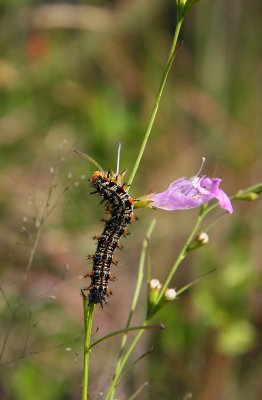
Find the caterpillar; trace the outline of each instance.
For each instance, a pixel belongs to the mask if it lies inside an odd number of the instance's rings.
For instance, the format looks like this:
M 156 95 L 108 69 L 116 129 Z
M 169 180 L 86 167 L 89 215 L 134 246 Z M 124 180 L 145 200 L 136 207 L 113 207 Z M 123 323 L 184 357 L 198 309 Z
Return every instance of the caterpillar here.
M 92 272 L 86 275 L 91 278 L 91 285 L 83 290 L 89 291 L 88 296 L 89 304 L 95 304 L 99 303 L 101 307 L 108 302 L 107 298 L 112 294 L 108 287 L 109 281 L 114 281 L 115 277 L 110 273 L 111 264 L 117 264 L 113 257 L 115 251 L 117 247 L 121 248 L 119 241 L 122 235 L 127 234 L 127 226 L 134 218 L 134 214 L 133 209 L 135 200 L 128 194 L 127 189 L 122 183 L 124 173 L 119 174 L 111 172 L 97 171 L 92 174 L 91 181 L 91 185 L 94 189 L 93 193 L 97 193 L 103 198 L 102 200 L 106 205 L 106 210 L 110 213 L 110 218 L 105 222 L 105 226 L 101 236 L 95 238 L 98 240 L 96 251 L 93 257 L 93 267 Z

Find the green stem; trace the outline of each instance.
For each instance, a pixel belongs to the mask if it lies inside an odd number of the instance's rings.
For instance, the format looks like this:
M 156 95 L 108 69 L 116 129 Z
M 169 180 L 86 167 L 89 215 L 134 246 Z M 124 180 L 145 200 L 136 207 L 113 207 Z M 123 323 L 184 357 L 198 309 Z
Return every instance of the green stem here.
M 164 283 L 161 288 L 160 293 L 159 291 L 158 298 L 156 304 L 157 305 L 164 295 L 166 290 L 168 287 L 177 269 L 186 256 L 187 254 L 187 249 L 190 243 L 194 237 L 205 215 L 205 211 L 203 212 L 200 211 L 200 213 L 192 230 L 180 253 L 172 267 Z
M 143 242 L 142 247 L 139 264 L 138 275 L 137 282 L 134 294 L 130 312 L 127 321 L 125 329 L 129 328 L 132 318 L 134 312 L 136 307 L 141 288 L 143 280 L 144 274 L 144 268 L 145 264 L 148 245 L 148 241 L 150 238 L 154 228 L 156 220 L 151 221 L 151 222 L 145 238 Z M 117 378 L 117 382 L 120 372 L 120 368 L 122 363 L 123 357 L 123 353 L 124 349 L 127 339 L 127 334 L 126 332 L 122 339 L 116 367 L 115 374 L 114 378 Z M 113 381 L 108 393 L 111 391 L 111 397 L 107 397 L 111 399 L 114 394 L 116 389 L 116 384 L 114 388 L 114 381 Z
M 168 75 L 175 57 L 176 53 L 176 47 L 179 34 L 183 21 L 182 17 L 177 23 L 171 47 L 166 65 L 164 71 L 154 105 L 152 112 L 146 132 L 141 147 L 130 176 L 128 183 L 128 186 L 132 184 L 135 176 L 143 155 L 148 140 L 150 136 L 151 132 L 158 110 L 161 98 L 165 85 Z
M 169 73 L 176 54 L 176 47 L 179 34 L 183 22 L 183 18 L 180 18 L 177 23 L 171 47 L 166 65 L 164 71 L 156 97 L 155 103 L 152 112 L 146 132 L 141 147 L 130 176 L 128 183 L 129 187 L 132 184 L 137 171 L 139 166 L 149 138 L 151 133 L 152 129 L 158 110 L 160 102 L 166 82 Z M 106 397 L 105 400 L 112 400 L 116 389 L 119 376 L 124 366 L 133 350 L 143 333 L 142 329 L 137 335 L 127 351 L 122 358 L 123 351 L 126 341 L 126 335 L 123 337 L 120 350 L 118 361 L 114 378 Z M 132 308 L 127 322 L 127 326 L 129 326 L 133 312 Z M 133 303 L 137 301 L 135 293 Z M 147 325 L 147 319 L 144 324 Z M 145 261 L 143 259 L 143 264 Z
M 116 372 L 106 397 L 105 396 L 105 400 L 112 400 L 117 387 L 119 377 L 128 359 L 129 358 L 141 337 L 144 331 L 144 329 L 138 332 L 132 343 L 131 343 L 129 348 L 122 359 L 120 365 L 119 363 L 118 371 Z M 144 327 L 147 326 L 148 322 L 146 319 L 143 325 Z
M 89 399 L 88 394 L 88 388 L 89 368 L 89 363 L 90 345 L 90 341 L 92 326 L 93 317 L 94 309 L 94 304 L 89 305 L 87 299 L 85 295 L 83 295 L 83 299 L 84 321 L 84 352 L 83 367 L 82 390 L 82 400 L 87 400 Z
M 159 324 L 161 325 L 153 325 L 143 326 L 143 325 L 126 328 L 116 331 L 105 336 L 104 336 L 91 344 L 88 349 L 89 350 L 91 349 L 102 342 L 109 339 L 121 334 L 125 333 L 125 334 L 129 332 L 141 330 L 161 329 L 163 329 L 163 325 Z
M 237 199 L 238 195 L 243 195 L 251 192 L 258 193 L 258 194 L 261 193 L 262 182 L 259 182 L 259 183 L 249 187 L 245 189 L 239 190 L 235 195 L 230 197 L 230 199 Z

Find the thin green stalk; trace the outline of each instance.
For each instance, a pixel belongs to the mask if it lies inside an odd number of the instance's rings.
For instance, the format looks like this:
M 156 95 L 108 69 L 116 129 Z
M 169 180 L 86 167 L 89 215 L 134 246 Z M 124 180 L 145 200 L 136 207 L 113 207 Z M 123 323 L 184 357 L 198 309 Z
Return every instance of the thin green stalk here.
M 140 330 L 137 334 L 126 353 L 125 354 L 118 368 L 118 371 L 116 372 L 111 385 L 107 394 L 105 398 L 105 400 L 112 400 L 117 387 L 119 377 L 126 363 L 133 351 L 141 337 L 144 331 L 145 330 Z M 142 326 L 147 326 L 148 322 L 147 319 Z
M 38 229 L 35 238 L 30 254 L 25 273 L 21 289 L 21 293 L 23 293 L 28 276 L 32 266 L 36 251 L 40 238 L 44 224 L 47 218 L 47 214 L 50 206 L 50 201 L 52 194 L 54 186 L 54 178 L 53 178 L 51 183 L 49 189 L 43 213 L 40 220 Z
M 141 330 L 162 329 L 163 329 L 163 325 L 161 324 L 157 325 L 153 325 L 143 326 L 143 325 L 126 328 L 119 330 L 104 336 L 94 342 L 89 346 L 88 350 L 92 349 L 94 347 L 104 341 L 114 337 L 121 334 L 130 332 L 135 331 Z
M 130 176 L 128 183 L 128 186 L 132 184 L 135 176 L 143 155 L 148 140 L 150 136 L 151 132 L 158 110 L 161 98 L 166 82 L 168 75 L 175 57 L 176 53 L 176 47 L 179 34 L 183 21 L 183 19 L 179 19 L 177 23 L 172 43 L 167 62 L 164 71 L 154 105 L 152 112 L 146 132 L 141 147 Z
M 160 102 L 167 79 L 170 70 L 174 60 L 176 53 L 176 47 L 179 34 L 183 22 L 183 18 L 180 18 L 177 22 L 173 39 L 167 62 L 164 71 L 156 97 L 155 103 L 152 112 L 146 132 L 138 155 L 133 168 L 128 182 L 128 187 L 132 184 L 137 171 L 139 166 L 149 138 L 151 133 L 152 129 L 158 110 Z M 143 333 L 142 329 L 137 335 L 128 350 L 122 358 L 123 349 L 126 342 L 126 336 L 123 337 L 120 350 L 118 361 L 114 378 L 106 397 L 105 400 L 112 400 L 116 389 L 118 379 L 121 372 L 125 364 L 133 350 L 136 344 L 140 338 Z M 127 324 L 130 324 L 131 318 L 133 313 L 131 309 Z M 136 298 L 136 293 L 133 301 L 137 301 Z M 148 321 L 145 321 L 146 326 L 147 325 Z M 145 262 L 145 256 L 143 262 Z
M 93 317 L 94 309 L 94 304 L 88 304 L 88 302 L 86 297 L 83 293 L 83 300 L 84 322 L 84 353 L 83 366 L 82 389 L 82 400 L 87 400 L 89 399 L 88 395 L 89 363 L 90 345 L 90 341 L 92 326 Z
M 176 271 L 180 264 L 186 256 L 188 246 L 194 237 L 202 221 L 205 214 L 205 212 L 200 212 L 200 213 L 192 230 L 180 253 L 172 267 L 165 281 L 160 290 L 158 296 L 157 304 L 156 302 L 157 305 L 164 295 L 166 290 L 168 287 Z
M 125 369 L 119 378 L 118 382 L 118 386 L 124 380 L 132 369 L 140 363 L 140 362 L 151 354 L 152 354 L 153 348 L 153 346 L 151 349 L 147 351 L 137 358 L 126 368 Z M 164 329 L 164 326 L 161 328 Z
M 243 195 L 252 192 L 260 194 L 262 190 L 262 182 L 260 182 L 256 184 L 245 189 L 239 190 L 235 195 L 230 197 L 232 199 L 238 199 L 238 196 L 241 195 Z
M 135 392 L 135 393 L 128 398 L 128 400 L 133 400 L 138 397 L 139 394 L 143 391 L 146 386 L 148 386 L 148 382 L 146 382 L 142 384 Z
M 198 278 L 189 283 L 178 290 L 177 289 L 176 295 L 177 293 L 177 298 L 183 293 L 200 281 L 205 277 L 216 271 L 216 268 L 215 268 L 211 270 L 204 274 L 203 274 Z
M 138 273 L 137 282 L 134 294 L 130 312 L 127 321 L 125 329 L 128 329 L 130 325 L 137 303 L 141 289 L 142 284 L 144 275 L 144 270 L 145 264 L 148 245 L 148 241 L 150 238 L 154 228 L 156 221 L 154 218 L 151 222 L 142 245 L 142 248 L 140 257 Z M 118 376 L 119 369 L 121 365 L 122 361 L 124 348 L 127 340 L 127 334 L 126 332 L 122 339 L 116 367 L 115 376 Z M 114 395 L 114 390 L 112 390 L 112 395 Z
M 144 269 L 146 258 L 147 251 L 148 247 L 148 242 L 152 234 L 156 222 L 155 218 L 154 220 L 152 220 L 149 227 L 144 240 L 143 239 L 141 254 L 139 264 L 137 283 L 136 286 L 132 303 L 126 326 L 126 329 L 130 326 L 131 320 L 137 304 L 144 276 Z

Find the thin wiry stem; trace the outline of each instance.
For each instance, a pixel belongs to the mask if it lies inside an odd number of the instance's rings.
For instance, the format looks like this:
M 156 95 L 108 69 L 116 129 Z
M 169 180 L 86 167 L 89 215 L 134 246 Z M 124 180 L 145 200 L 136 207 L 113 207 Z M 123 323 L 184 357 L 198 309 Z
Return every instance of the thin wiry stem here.
M 134 400 L 145 388 L 146 387 L 148 386 L 148 382 L 146 382 L 142 384 L 135 392 L 135 393 L 128 398 L 128 400 Z
M 140 356 L 130 365 L 129 365 L 121 375 L 119 379 L 118 384 L 120 384 L 126 377 L 131 370 L 145 358 L 151 354 L 153 349 L 151 348 L 150 350 L 144 353 Z
M 9 322 L 8 329 L 7 327 L 6 333 L 4 337 L 2 346 L 0 354 L 0 361 L 2 360 L 4 352 L 6 348 L 9 337 L 15 320 L 16 314 L 18 310 L 18 305 L 13 312 L 11 318 L 11 320 Z
M 50 198 L 52 193 L 52 189 L 53 185 L 51 185 L 49 189 L 49 190 L 46 202 L 42 216 L 40 222 L 35 238 L 33 245 L 31 249 L 23 280 L 21 288 L 19 292 L 19 296 L 23 293 L 29 272 L 30 272 L 33 262 L 41 234 L 44 223 L 46 219 L 46 215 L 49 205 Z M 0 360 L 2 359 L 12 328 L 18 309 L 21 305 L 22 304 L 17 304 L 12 314 L 12 316 L 5 336 L 0 354 Z
M 24 356 L 27 352 L 27 350 L 30 336 L 31 328 L 32 314 L 31 310 L 29 310 L 29 314 L 28 318 L 27 329 L 25 339 L 24 345 L 22 353 Z
M 25 273 L 21 289 L 21 293 L 23 293 L 28 276 L 32 266 L 36 251 L 44 224 L 45 223 L 47 218 L 50 214 L 49 212 L 50 210 L 50 202 L 54 187 L 55 187 L 54 182 L 55 177 L 53 177 L 50 185 L 49 188 L 46 201 L 42 215 L 40 219 L 39 225 L 36 234 L 33 245 L 31 249 Z M 55 171 L 57 167 L 57 165 L 56 164 L 55 167 Z
M 129 187 L 132 184 L 137 171 L 139 166 L 144 152 L 153 127 L 154 123 L 158 110 L 160 102 L 166 82 L 169 73 L 174 60 L 176 53 L 176 49 L 179 33 L 184 19 L 180 19 L 177 23 L 171 47 L 166 65 L 164 71 L 157 94 L 155 102 L 146 132 L 141 147 L 130 176 L 128 183 Z
M 126 328 L 116 331 L 104 336 L 91 344 L 88 348 L 88 350 L 89 350 L 102 342 L 106 340 L 121 334 L 136 331 L 143 329 L 141 330 L 163 329 L 163 325 L 159 324 L 161 325 L 155 325 L 143 326 L 143 325 L 132 327 Z
M 111 385 L 107 394 L 105 398 L 105 400 L 112 400 L 118 384 L 118 380 L 121 373 L 126 363 L 133 351 L 141 337 L 144 331 L 145 330 L 140 330 L 137 334 L 133 341 L 130 345 L 127 351 L 121 360 L 121 362 L 119 365 L 117 372 L 116 372 Z M 143 326 L 147 326 L 148 321 L 145 321 L 143 325 Z
M 12 315 L 2 346 L 0 353 L 0 360 L 1 360 L 5 351 L 11 331 L 12 331 L 12 327 L 15 321 L 16 315 L 18 310 L 23 304 L 18 301 L 19 297 L 23 295 L 23 294 L 28 276 L 33 264 L 34 259 L 36 252 L 37 247 L 40 239 L 43 227 L 50 213 L 50 202 L 53 191 L 55 187 L 54 183 L 55 175 L 53 175 L 51 181 L 48 192 L 47 197 L 42 215 L 39 224 L 34 241 L 31 249 L 26 267 L 24 277 L 20 289 L 17 294 L 17 303 L 13 310 Z M 55 172 L 58 167 L 60 151 L 61 147 L 59 145 L 55 161 L 54 170 Z
M 214 272 L 218 269 L 215 268 L 211 270 L 192 281 L 178 290 L 177 289 L 176 295 L 177 293 L 177 297 L 181 294 L 188 290 L 189 288 L 193 286 L 200 281 L 205 277 Z
M 5 367 L 8 365 L 18 361 L 22 359 L 26 359 L 27 358 L 32 357 L 39 354 L 40 353 L 52 350 L 55 350 L 62 347 L 65 347 L 72 344 L 80 342 L 82 340 L 82 336 L 76 336 L 78 337 L 72 339 L 69 341 L 50 346 L 44 347 L 40 349 L 33 351 L 29 351 L 24 354 L 22 354 L 19 356 L 9 360 L 5 362 L 0 364 L 0 369 L 1 367 Z
M 12 316 L 13 313 L 13 309 L 12 311 L 11 305 L 10 305 L 4 290 L 0 284 L 0 290 L 4 299 L 9 310 Z
M 151 221 L 151 222 L 145 238 L 143 242 L 142 247 L 139 264 L 138 274 L 136 286 L 131 307 L 129 315 L 127 321 L 126 325 L 126 329 L 128 329 L 130 325 L 133 316 L 137 303 L 141 289 L 142 284 L 144 275 L 144 271 L 148 246 L 148 242 L 152 234 L 156 221 L 156 220 Z M 122 362 L 123 354 L 127 339 L 127 334 L 126 332 L 122 339 L 115 372 L 115 377 L 119 375 L 119 370 Z M 115 389 L 113 387 L 111 397 L 114 393 Z M 144 325 L 142 329 L 145 329 Z
M 94 310 L 94 304 L 88 304 L 88 301 L 85 295 L 82 293 L 83 302 L 84 318 L 84 356 L 83 365 L 82 388 L 82 400 L 88 400 L 89 398 L 88 394 L 89 374 L 89 364 L 90 346 L 90 342 L 92 327 L 93 316 Z
M 184 245 L 175 262 L 170 270 L 169 274 L 168 275 L 159 292 L 157 304 L 161 300 L 165 293 L 165 292 L 169 285 L 177 269 L 186 256 L 187 254 L 187 250 L 190 243 L 194 237 L 203 219 L 203 213 L 200 212 L 195 224 Z

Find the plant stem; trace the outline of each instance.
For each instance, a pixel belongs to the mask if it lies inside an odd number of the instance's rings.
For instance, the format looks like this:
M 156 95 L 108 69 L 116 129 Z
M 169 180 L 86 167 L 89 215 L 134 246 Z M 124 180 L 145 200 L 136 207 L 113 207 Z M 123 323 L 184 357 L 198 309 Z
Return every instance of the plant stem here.
M 180 264 L 186 256 L 187 254 L 187 250 L 188 246 L 192 240 L 196 233 L 203 219 L 206 214 L 205 213 L 200 211 L 200 213 L 192 230 L 188 237 L 188 238 L 183 247 L 181 251 L 171 269 L 167 277 L 160 290 L 158 295 L 158 299 L 156 304 L 158 304 L 164 295 L 166 290 L 172 279 L 176 271 Z
M 94 309 L 94 304 L 88 304 L 87 297 L 83 294 L 82 293 L 83 300 L 84 322 L 84 352 L 83 367 L 82 390 L 82 400 L 87 400 L 89 399 L 88 394 L 88 388 L 89 368 L 90 339 L 91 335 L 92 325 Z
M 138 155 L 133 168 L 127 185 L 130 186 L 133 182 L 135 176 L 139 166 L 149 138 L 151 133 L 152 129 L 158 110 L 160 102 L 166 82 L 169 73 L 175 57 L 176 53 L 176 47 L 179 34 L 183 22 L 183 18 L 180 18 L 177 22 L 173 39 L 167 62 L 164 71 L 157 94 L 155 102 L 146 132 Z M 143 333 L 142 329 L 137 335 L 134 340 L 131 344 L 128 350 L 122 358 L 123 351 L 126 341 L 126 334 L 123 338 L 122 341 L 118 360 L 115 374 L 113 380 L 106 397 L 105 400 L 112 400 L 116 389 L 119 376 L 124 366 L 133 350 Z M 129 326 L 133 312 L 133 306 L 136 302 L 138 297 L 136 289 L 135 293 L 132 306 L 131 311 L 129 315 L 127 323 L 127 327 Z M 143 261 L 140 260 L 141 263 L 145 263 L 145 253 L 144 251 Z M 144 324 L 147 325 L 148 321 L 145 320 Z M 140 284 L 138 279 L 137 285 Z M 142 259 L 142 252 L 141 257 Z
M 128 183 L 128 186 L 132 184 L 135 176 L 143 155 L 148 140 L 157 114 L 161 98 L 165 85 L 168 75 L 175 57 L 176 53 L 176 47 L 179 34 L 183 21 L 183 19 L 179 19 L 177 23 L 172 43 L 167 62 L 164 71 L 160 84 L 152 112 L 146 132 L 141 147 L 130 176 Z
M 119 365 L 117 372 L 116 372 L 111 385 L 107 394 L 105 398 L 105 400 L 112 400 L 117 387 L 118 380 L 121 373 L 128 359 L 133 351 L 135 347 L 142 335 L 144 331 L 145 330 L 140 330 L 137 334 L 126 353 L 125 354 Z M 148 322 L 146 319 L 143 324 L 143 326 L 147 326 Z
M 90 350 L 94 347 L 102 342 L 121 334 L 125 333 L 125 334 L 129 332 L 141 330 L 142 330 L 163 329 L 163 325 L 161 324 L 157 325 L 149 325 L 145 326 L 143 325 L 126 328 L 116 331 L 102 337 L 94 342 L 89 346 L 88 350 Z
M 148 241 L 150 238 L 154 228 L 156 220 L 152 220 L 149 227 L 144 240 L 142 244 L 142 248 L 140 257 L 138 273 L 137 282 L 130 311 L 125 328 L 126 330 L 129 328 L 137 303 L 141 289 L 143 279 L 144 275 L 144 270 L 145 264 L 148 245 Z M 116 367 L 114 378 L 117 381 L 119 377 L 121 364 L 122 364 L 124 348 L 127 340 L 127 331 L 122 339 Z M 111 399 L 115 392 L 117 386 L 113 387 L 113 381 L 108 393 L 110 393 L 111 389 Z

